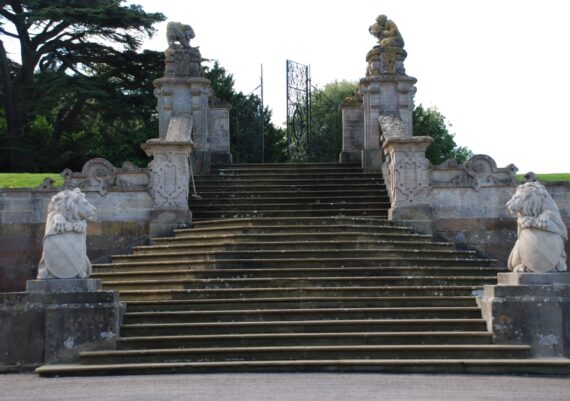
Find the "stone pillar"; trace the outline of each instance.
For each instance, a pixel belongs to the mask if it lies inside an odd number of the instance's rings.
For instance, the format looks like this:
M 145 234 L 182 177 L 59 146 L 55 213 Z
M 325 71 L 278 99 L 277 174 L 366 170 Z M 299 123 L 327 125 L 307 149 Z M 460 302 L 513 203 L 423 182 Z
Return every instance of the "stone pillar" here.
M 173 229 L 188 226 L 191 222 L 191 212 L 188 205 L 190 175 L 189 164 L 189 157 L 194 147 L 192 142 L 179 142 L 156 139 L 151 139 L 141 146 L 148 155 L 153 157 L 153 161 L 149 165 L 151 195 L 154 202 L 149 224 L 149 234 L 150 238 L 170 235 Z
M 387 138 L 382 146 L 386 156 L 385 180 L 389 183 L 389 192 L 391 200 L 391 207 L 389 211 L 389 218 L 394 221 L 401 222 L 411 226 L 416 230 L 425 233 L 431 233 L 431 209 L 429 205 L 430 179 L 431 165 L 425 156 L 426 149 L 433 141 L 432 137 L 419 136 L 408 138 Z
M 232 156 L 230 152 L 230 106 L 231 105 L 219 102 L 211 102 L 208 119 L 209 124 L 210 142 L 211 166 L 219 166 L 232 164 Z
M 363 168 L 368 172 L 381 171 L 383 159 L 381 141 L 385 138 L 397 136 L 402 137 L 412 137 L 412 116 L 414 104 L 413 99 L 416 89 L 414 84 L 418 81 L 414 78 L 406 75 L 403 64 L 406 54 L 403 49 L 387 47 L 375 46 L 367 55 L 368 66 L 366 76 L 359 82 L 359 92 L 363 99 L 363 116 L 364 124 L 362 159 Z M 379 122 L 384 118 L 401 121 L 402 130 L 386 132 Z
M 478 298 L 488 329 L 493 335 L 493 344 L 525 344 L 531 346 L 532 357 L 570 357 L 570 272 L 558 273 L 498 273 L 498 285 L 488 285 L 484 287 L 484 294 Z
M 362 98 L 357 96 L 346 98 L 341 106 L 342 122 L 342 150 L 339 156 L 339 163 L 362 162 L 362 153 L 364 138 L 364 116 Z
M 169 48 L 165 52 L 165 68 L 164 77 L 157 79 L 153 82 L 156 89 L 154 93 L 158 100 L 157 109 L 159 113 L 159 138 L 164 140 L 169 128 L 170 120 L 176 116 L 186 115 L 191 116 L 193 121 L 192 138 L 194 149 L 192 153 L 192 165 L 194 175 L 209 175 L 213 156 L 214 162 L 231 163 L 231 155 L 229 149 L 229 106 L 220 104 L 213 95 L 210 81 L 204 77 L 203 70 L 201 65 L 202 59 L 199 49 L 188 44 L 180 45 L 171 43 Z
M 210 165 L 209 110 L 208 102 L 212 93 L 209 79 L 199 77 L 177 77 L 162 77 L 154 81 L 156 95 L 158 99 L 159 123 L 159 139 L 165 139 L 171 118 L 175 116 L 186 115 L 191 115 L 193 119 L 192 138 L 195 149 L 193 159 L 194 175 L 209 175 Z

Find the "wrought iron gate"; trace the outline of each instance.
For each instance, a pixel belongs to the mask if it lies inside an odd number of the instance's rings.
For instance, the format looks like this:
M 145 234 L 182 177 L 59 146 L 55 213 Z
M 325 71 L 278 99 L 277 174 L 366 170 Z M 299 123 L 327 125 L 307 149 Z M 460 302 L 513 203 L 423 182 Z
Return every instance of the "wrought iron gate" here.
M 311 154 L 311 109 L 310 105 L 311 97 L 311 88 L 310 71 L 309 66 L 305 65 L 289 60 L 286 61 L 287 91 L 287 128 L 288 160 L 293 161 L 302 162 L 310 160 Z

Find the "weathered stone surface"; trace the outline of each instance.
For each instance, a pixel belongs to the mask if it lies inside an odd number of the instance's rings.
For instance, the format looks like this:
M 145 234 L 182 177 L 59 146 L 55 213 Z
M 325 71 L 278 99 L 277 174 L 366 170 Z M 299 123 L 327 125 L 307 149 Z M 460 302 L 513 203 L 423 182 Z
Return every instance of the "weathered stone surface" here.
M 230 127 L 229 123 L 230 109 L 229 105 L 219 104 L 221 105 L 211 106 L 208 112 L 208 124 L 210 152 L 210 161 L 211 165 L 228 165 L 232 163 L 232 156 L 230 150 Z
M 192 213 L 188 208 L 184 209 L 180 208 L 178 209 L 155 209 L 151 211 L 149 223 L 149 234 L 150 238 L 165 237 L 171 235 L 173 230 L 179 228 L 188 228 L 192 220 Z
M 67 168 L 60 174 L 64 179 L 64 187 L 70 189 L 79 188 L 83 191 L 95 191 L 104 196 L 110 191 L 123 190 L 147 190 L 149 182 L 149 174 L 147 168 L 140 168 L 132 163 L 127 161 L 123 163 L 121 168 L 115 168 L 108 160 L 101 158 L 97 158 L 87 161 L 84 165 L 81 172 L 73 172 Z
M 484 294 L 479 300 L 487 325 L 493 336 L 493 342 L 497 344 L 526 344 L 531 345 L 534 357 L 570 357 L 570 285 L 549 284 L 547 285 L 507 285 L 485 286 Z M 503 278 L 502 281 L 514 281 L 521 280 L 521 276 L 510 278 Z
M 563 285 L 570 285 L 570 273 L 565 272 L 563 273 L 537 274 L 529 273 L 498 273 L 498 284 L 501 285 L 556 285 L 554 284 Z
M 453 159 L 448 160 L 439 165 L 433 166 L 430 184 L 433 188 L 455 188 L 470 187 L 477 191 L 481 190 L 481 188 L 506 186 L 511 187 L 517 184 L 515 174 L 518 170 L 515 166 L 511 164 L 503 168 L 498 168 L 495 161 L 490 157 L 486 155 L 474 155 L 464 164 L 459 164 Z
M 563 272 L 567 270 L 566 261 L 566 253 L 564 249 L 564 243 L 568 238 L 567 228 L 563 222 L 557 205 L 548 193 L 543 185 L 538 182 L 528 182 L 519 186 L 511 199 L 507 204 L 508 210 L 517 217 L 517 227 L 518 239 L 509 257 L 508 264 L 508 269 L 517 272 L 532 271 L 542 273 L 553 271 Z
M 166 141 L 155 139 L 151 139 L 141 146 L 148 155 L 153 157 L 153 161 L 149 165 L 149 170 L 151 174 L 151 194 L 154 201 L 154 209 L 188 209 L 188 202 L 190 173 L 188 163 L 188 159 L 195 146 L 190 142 L 178 142 Z
M 428 196 L 430 191 L 429 182 L 429 176 L 431 164 L 425 157 L 425 151 L 433 140 L 431 137 L 424 137 L 418 136 L 410 138 L 390 138 L 385 141 L 383 148 L 387 156 L 388 171 L 391 178 L 391 189 L 390 187 L 392 208 L 400 206 L 425 205 L 429 204 Z
M 60 279 L 56 280 L 29 280 L 26 285 L 26 292 L 31 293 L 51 293 L 55 292 L 60 293 L 74 293 L 96 291 L 101 290 L 102 286 L 101 280 L 97 279 Z
M 121 307 L 117 292 L 98 291 L 96 292 L 67 292 L 57 293 L 45 292 L 23 293 L 0 293 L 0 356 L 0 365 L 31 369 L 45 363 L 64 363 L 77 361 L 78 353 L 82 351 L 116 349 L 116 342 L 118 338 Z
M 77 189 L 61 191 L 52 198 L 49 205 L 44 238 L 42 256 L 38 269 L 38 279 L 45 279 L 60 278 L 64 279 L 79 278 L 88 278 L 91 274 L 91 263 L 87 256 L 86 244 L 87 220 L 93 221 L 96 216 L 96 208 L 89 202 L 81 191 Z
M 360 162 L 362 157 L 361 153 L 364 143 L 364 113 L 362 107 L 362 101 L 359 102 L 352 99 L 348 99 L 341 105 L 342 121 L 342 130 L 343 134 L 342 141 L 342 150 L 339 157 L 341 163 L 356 162 Z
M 394 73 L 405 74 L 404 65 L 404 61 L 407 55 L 404 49 L 404 40 L 395 23 L 384 15 L 381 15 L 376 18 L 376 22 L 369 28 L 369 32 L 378 39 L 378 45 L 373 48 L 367 55 L 367 60 L 369 64 L 367 76 L 376 75 L 384 73 Z

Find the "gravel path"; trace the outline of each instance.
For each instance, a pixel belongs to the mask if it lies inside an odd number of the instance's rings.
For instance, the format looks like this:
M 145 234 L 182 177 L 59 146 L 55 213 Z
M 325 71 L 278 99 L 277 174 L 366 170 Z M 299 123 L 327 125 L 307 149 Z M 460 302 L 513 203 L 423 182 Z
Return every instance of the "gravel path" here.
M 494 401 L 516 400 L 521 401 L 570 401 L 570 378 L 507 376 L 429 375 L 347 374 L 216 374 L 194 375 L 126 376 L 70 378 L 41 378 L 31 374 L 0 374 L 0 401 L 62 401 L 69 400 L 91 401 L 122 400 L 161 401 L 196 400 L 227 401 L 231 400 L 248 401 L 252 400 L 273 401 L 334 401 L 363 400 L 418 401 L 428 400 L 443 401 Z

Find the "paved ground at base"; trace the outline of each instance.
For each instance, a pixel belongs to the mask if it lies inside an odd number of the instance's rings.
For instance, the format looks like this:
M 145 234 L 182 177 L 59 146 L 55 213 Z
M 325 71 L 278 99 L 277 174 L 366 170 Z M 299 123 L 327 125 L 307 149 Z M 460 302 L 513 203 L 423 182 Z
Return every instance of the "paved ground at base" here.
M 337 401 L 360 400 L 421 401 L 425 400 L 448 401 L 492 400 L 543 401 L 566 401 L 570 399 L 570 378 L 486 376 L 350 374 L 243 374 L 128 376 L 44 379 L 30 374 L 0 374 L 0 401 L 64 401 L 68 400 L 95 401 L 117 400 L 126 401 L 176 401 L 180 400 L 245 401 Z

